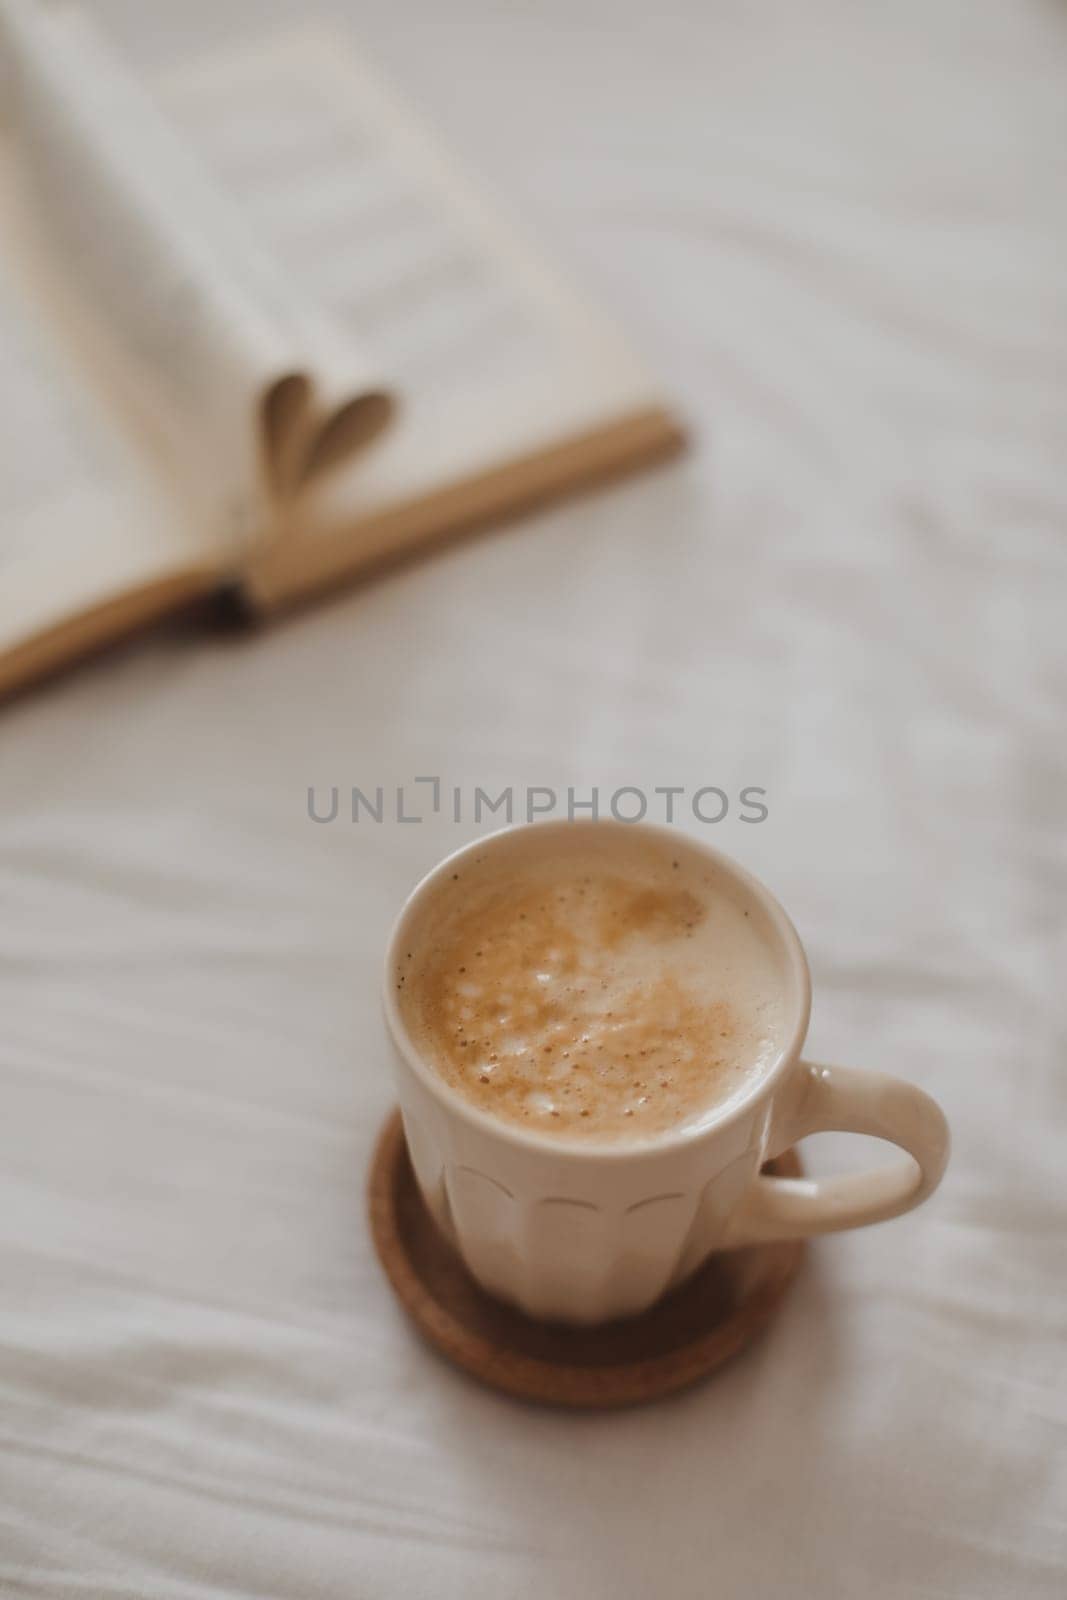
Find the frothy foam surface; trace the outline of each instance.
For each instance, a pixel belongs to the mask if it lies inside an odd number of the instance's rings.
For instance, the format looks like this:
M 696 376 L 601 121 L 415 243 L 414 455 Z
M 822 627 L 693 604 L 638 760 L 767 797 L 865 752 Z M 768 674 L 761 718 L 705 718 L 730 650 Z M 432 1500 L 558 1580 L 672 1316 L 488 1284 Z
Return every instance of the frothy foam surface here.
M 505 1120 L 569 1140 L 639 1140 L 699 1119 L 743 1089 L 778 1054 L 783 1028 L 781 981 L 765 934 L 749 909 L 736 901 L 711 864 L 643 844 L 577 849 L 569 842 L 516 861 L 487 856 L 468 858 L 439 888 L 414 943 L 400 954 L 396 980 L 403 1019 L 416 1044 L 446 1082 L 477 1106 Z

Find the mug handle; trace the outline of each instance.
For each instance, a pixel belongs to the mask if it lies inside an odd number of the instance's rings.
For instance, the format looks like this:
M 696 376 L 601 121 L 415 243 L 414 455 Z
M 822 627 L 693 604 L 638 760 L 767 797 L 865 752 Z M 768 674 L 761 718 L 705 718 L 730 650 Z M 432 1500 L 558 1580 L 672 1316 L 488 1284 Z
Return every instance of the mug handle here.
M 910 1157 L 855 1174 L 816 1180 L 790 1179 L 759 1175 L 742 1198 L 727 1227 L 726 1248 L 851 1229 L 890 1219 L 915 1207 L 935 1190 L 944 1172 L 949 1152 L 949 1132 L 943 1112 L 932 1098 L 910 1083 L 879 1072 L 827 1066 L 801 1061 L 785 1090 L 783 1112 L 775 1114 L 771 1142 L 771 1152 L 781 1152 L 799 1139 L 816 1132 L 852 1132 L 875 1136 L 901 1146 Z

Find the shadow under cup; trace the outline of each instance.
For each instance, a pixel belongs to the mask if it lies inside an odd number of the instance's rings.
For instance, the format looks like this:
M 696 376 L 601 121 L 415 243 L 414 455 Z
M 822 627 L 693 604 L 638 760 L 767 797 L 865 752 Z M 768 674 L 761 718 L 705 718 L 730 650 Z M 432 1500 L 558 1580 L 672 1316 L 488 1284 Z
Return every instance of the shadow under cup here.
M 640 824 L 584 821 L 541 823 L 509 829 L 471 843 L 439 864 L 413 891 L 396 922 L 385 959 L 384 1008 L 405 1133 L 414 1171 L 429 1211 L 484 1288 L 534 1316 L 587 1323 L 638 1313 L 687 1276 L 725 1239 L 729 1219 L 767 1155 L 775 1089 L 799 1054 L 808 1023 L 810 987 L 802 946 L 786 914 L 762 886 L 728 858 L 669 828 Z M 468 868 L 506 875 L 541 858 L 573 859 L 623 875 L 639 871 L 642 862 L 700 872 L 712 896 L 724 895 L 745 912 L 772 960 L 781 1017 L 778 1052 L 703 1113 L 660 1134 L 634 1139 L 563 1138 L 502 1119 L 467 1100 L 438 1074 L 408 1031 L 397 996 L 408 952 L 434 936 L 462 896 Z

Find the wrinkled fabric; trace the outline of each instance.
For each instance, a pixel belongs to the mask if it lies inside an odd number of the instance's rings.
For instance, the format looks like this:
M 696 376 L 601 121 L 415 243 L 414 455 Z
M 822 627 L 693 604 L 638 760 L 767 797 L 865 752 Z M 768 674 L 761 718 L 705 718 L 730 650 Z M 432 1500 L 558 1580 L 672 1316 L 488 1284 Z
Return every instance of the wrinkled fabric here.
M 237 637 L 177 627 L 120 650 L 6 709 L 0 728 L 0 1594 L 323 1600 L 377 1597 L 859 1596 L 877 1600 L 1040 1600 L 1062 1594 L 1067 1555 L 1064 970 L 1065 230 L 1067 12 L 1056 6 L 647 6 L 420 4 L 345 7 L 369 45 L 630 328 L 694 422 L 697 449 L 682 465 L 426 558 L 264 633 Z M 390 1106 L 376 988 L 386 927 L 416 876 L 479 829 L 408 788 L 421 823 L 346 821 L 345 796 L 432 775 L 464 790 L 685 785 L 766 789 L 766 821 L 679 824 L 735 854 L 782 898 L 808 946 L 815 990 L 810 1053 L 911 1076 L 942 1101 L 953 1127 L 954 1157 L 939 1195 L 903 1221 L 815 1243 L 795 1292 L 763 1341 L 703 1388 L 642 1411 L 585 1418 L 529 1409 L 482 1391 L 427 1350 L 406 1326 L 372 1254 L 362 1195 L 372 1141 Z M 98 8 L 143 60 L 160 60 L 253 16 L 252 6 L 116 4 Z M 817 1172 L 871 1159 L 867 1141 L 821 1138 L 805 1154 Z M 309 821 L 307 789 L 342 793 L 337 822 Z

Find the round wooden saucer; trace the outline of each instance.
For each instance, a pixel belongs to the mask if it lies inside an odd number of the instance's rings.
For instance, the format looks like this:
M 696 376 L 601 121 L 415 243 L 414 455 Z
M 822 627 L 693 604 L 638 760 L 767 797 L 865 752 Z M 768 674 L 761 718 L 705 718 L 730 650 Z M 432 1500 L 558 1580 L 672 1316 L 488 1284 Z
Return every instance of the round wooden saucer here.
M 645 1402 L 664 1396 L 712 1373 L 759 1334 L 777 1310 L 802 1260 L 804 1243 L 792 1241 L 713 1255 L 688 1281 L 640 1316 L 586 1329 L 538 1322 L 483 1292 L 432 1221 L 416 1185 L 398 1111 L 382 1127 L 372 1164 L 368 1194 L 370 1221 L 376 1249 L 398 1299 L 421 1333 L 449 1359 L 484 1383 L 525 1400 L 570 1407 L 609 1408 Z M 799 1176 L 803 1170 L 793 1150 L 767 1167 L 779 1176 Z

